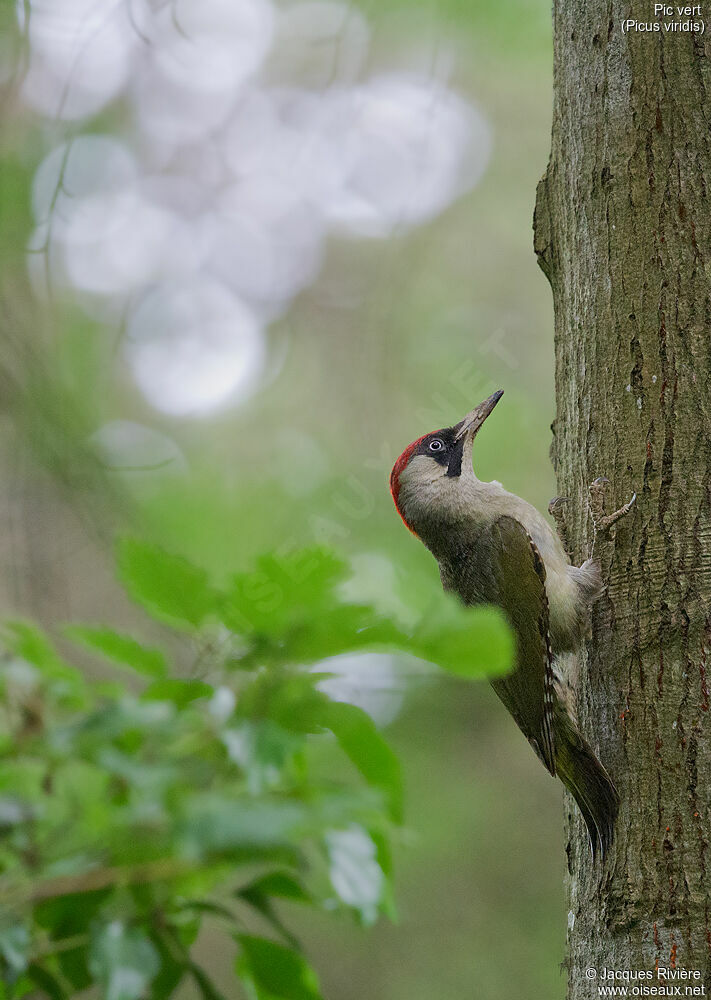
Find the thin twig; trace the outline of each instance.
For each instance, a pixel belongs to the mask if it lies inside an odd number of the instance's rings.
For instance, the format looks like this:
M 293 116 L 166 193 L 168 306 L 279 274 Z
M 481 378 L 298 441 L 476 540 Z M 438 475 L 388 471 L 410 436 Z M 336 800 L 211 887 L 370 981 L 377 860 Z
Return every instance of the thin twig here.
M 143 863 L 133 866 L 121 866 L 97 868 L 75 875 L 59 876 L 26 886 L 16 885 L 0 884 L 0 896 L 8 905 L 20 905 L 28 903 L 35 903 L 66 895 L 95 891 L 99 889 L 172 879 L 191 873 L 198 868 L 198 863 L 182 859 L 169 857 Z

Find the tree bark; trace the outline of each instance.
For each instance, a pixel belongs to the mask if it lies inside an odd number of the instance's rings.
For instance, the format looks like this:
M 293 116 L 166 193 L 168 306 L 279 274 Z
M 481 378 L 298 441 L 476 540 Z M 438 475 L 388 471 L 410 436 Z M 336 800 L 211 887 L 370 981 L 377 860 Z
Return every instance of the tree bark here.
M 619 524 L 614 540 L 598 546 L 607 591 L 594 610 L 593 631 L 579 680 L 578 705 L 583 729 L 616 782 L 622 802 L 612 853 L 604 866 L 591 863 L 582 822 L 568 804 L 569 999 L 598 997 L 605 970 L 651 973 L 654 981 L 636 985 L 659 986 L 657 968 L 698 971 L 701 979 L 673 980 L 684 996 L 687 986 L 711 988 L 711 732 L 709 714 L 711 623 L 711 105 L 711 18 L 704 34 L 667 32 L 662 18 L 660 32 L 622 32 L 623 17 L 653 22 L 654 5 L 635 0 L 554 0 L 554 104 L 551 161 L 539 186 L 534 224 L 536 254 L 552 288 L 555 310 L 556 414 L 552 455 L 561 494 L 568 496 L 568 532 L 578 562 L 588 554 L 592 540 L 586 488 L 597 475 L 610 478 L 610 502 L 619 507 L 637 490 L 637 508 Z

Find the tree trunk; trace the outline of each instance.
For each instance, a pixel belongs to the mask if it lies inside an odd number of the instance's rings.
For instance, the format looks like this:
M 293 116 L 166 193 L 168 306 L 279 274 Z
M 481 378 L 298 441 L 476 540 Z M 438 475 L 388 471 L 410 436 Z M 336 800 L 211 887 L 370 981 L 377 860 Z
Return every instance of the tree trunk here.
M 607 591 L 595 607 L 592 636 L 579 681 L 578 701 L 582 727 L 616 782 L 622 802 L 612 853 L 604 866 L 592 864 L 582 823 L 570 806 L 568 855 L 569 999 L 598 997 L 605 970 L 651 974 L 654 981 L 633 985 L 659 986 L 656 968 L 698 971 L 700 979 L 673 979 L 685 996 L 711 991 L 711 731 L 709 713 L 711 622 L 711 263 L 711 36 L 664 30 L 678 15 L 660 20 L 661 32 L 622 32 L 623 16 L 653 23 L 654 4 L 608 0 L 554 0 L 555 88 L 551 161 L 539 186 L 534 226 L 536 252 L 554 296 L 557 411 L 552 452 L 560 493 L 568 497 L 568 532 L 576 560 L 588 555 L 592 539 L 586 488 L 597 475 L 610 477 L 610 502 L 619 507 L 636 489 L 637 505 L 610 542 L 597 543 Z

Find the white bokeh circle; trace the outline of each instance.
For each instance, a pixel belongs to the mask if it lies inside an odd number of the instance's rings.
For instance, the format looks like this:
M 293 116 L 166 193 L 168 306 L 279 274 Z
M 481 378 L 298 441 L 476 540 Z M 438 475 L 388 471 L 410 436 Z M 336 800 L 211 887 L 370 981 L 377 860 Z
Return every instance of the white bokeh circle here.
M 127 327 L 125 356 L 137 384 L 149 402 L 158 410 L 176 416 L 192 416 L 209 413 L 228 402 L 242 397 L 253 388 L 262 371 L 265 358 L 265 346 L 260 325 L 252 312 L 224 286 L 210 278 L 202 275 L 185 282 L 164 282 L 148 291 L 131 312 Z
M 133 57 L 139 41 L 129 19 L 125 3 L 114 0 L 105 3 L 94 0 L 34 0 L 29 6 L 29 18 L 25 18 L 25 4 L 19 0 L 17 7 L 20 26 L 26 32 L 29 42 L 29 63 L 22 83 L 21 94 L 27 104 L 50 118 L 76 120 L 95 114 L 121 93 L 129 78 Z

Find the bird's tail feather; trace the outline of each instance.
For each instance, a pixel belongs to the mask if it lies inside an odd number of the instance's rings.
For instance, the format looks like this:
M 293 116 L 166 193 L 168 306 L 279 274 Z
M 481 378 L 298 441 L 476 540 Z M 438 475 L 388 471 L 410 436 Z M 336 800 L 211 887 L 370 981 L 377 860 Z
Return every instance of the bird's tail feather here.
M 615 822 L 619 806 L 619 796 L 611 779 L 587 742 L 583 739 L 571 719 L 567 715 L 563 718 L 556 716 L 556 767 L 558 775 L 574 797 L 586 823 L 593 859 L 599 852 L 603 860 L 613 840 Z

